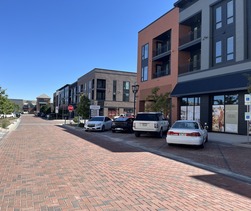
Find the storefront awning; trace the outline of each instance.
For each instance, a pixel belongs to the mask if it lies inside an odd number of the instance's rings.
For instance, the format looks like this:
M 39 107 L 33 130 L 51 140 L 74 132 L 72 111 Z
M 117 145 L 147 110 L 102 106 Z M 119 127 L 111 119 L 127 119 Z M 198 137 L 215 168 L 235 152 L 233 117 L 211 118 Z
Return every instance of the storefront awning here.
M 251 71 L 247 72 L 244 72 L 232 74 L 228 74 L 224 75 L 205 78 L 202 79 L 185 82 L 181 82 L 176 85 L 171 94 L 171 96 L 176 97 L 204 94 L 215 93 L 233 91 L 243 90 L 247 89 L 248 83 L 248 78 L 247 74 L 251 75 Z

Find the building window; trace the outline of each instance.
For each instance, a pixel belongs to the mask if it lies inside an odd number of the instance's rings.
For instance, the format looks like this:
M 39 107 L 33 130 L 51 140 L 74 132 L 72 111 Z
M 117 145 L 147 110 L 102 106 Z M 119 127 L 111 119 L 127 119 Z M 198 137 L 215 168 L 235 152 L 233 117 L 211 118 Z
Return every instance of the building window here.
M 149 58 L 148 57 L 148 53 L 149 45 L 148 44 L 144 44 L 146 45 L 142 46 L 142 52 L 141 50 L 142 60 Z
M 228 2 L 227 5 L 227 24 L 230 24 L 234 22 L 234 9 L 233 0 L 232 0 Z
M 217 96 L 213 96 L 212 115 L 212 131 L 222 132 L 226 132 L 237 133 L 238 131 L 238 95 L 215 95 Z
M 97 90 L 97 100 L 105 100 L 105 90 Z
M 230 61 L 228 60 L 233 60 L 234 58 L 234 40 L 233 35 L 231 38 L 230 36 L 227 40 L 227 60 Z
M 192 97 L 188 98 L 182 98 L 180 112 L 181 112 L 180 117 L 183 120 L 195 120 L 200 121 L 200 98 L 198 97 Z
M 222 41 L 218 41 L 217 43 L 216 41 L 215 50 L 215 62 L 216 64 L 222 62 Z
M 96 100 L 105 100 L 105 95 L 106 89 L 105 91 L 106 87 L 106 80 L 104 79 L 97 79 L 97 83 L 96 87 L 97 85 L 96 89 L 97 87 L 96 96 Z
M 232 24 L 234 21 L 234 0 L 229 0 L 227 1 L 221 1 L 216 5 L 213 7 L 214 15 L 215 15 L 214 26 L 215 26 L 212 31 L 213 42 L 214 52 L 213 61 L 213 65 L 216 65 L 222 63 L 230 62 L 234 60 L 235 58 L 235 38 L 234 36 L 235 28 L 234 24 Z
M 222 27 L 222 7 L 221 6 L 217 8 L 216 7 L 215 18 L 215 28 L 218 29 Z
M 130 92 L 130 82 L 126 81 L 124 81 L 123 84 L 123 101 L 125 102 L 129 102 L 129 100 L 130 94 L 129 96 Z
M 148 79 L 148 66 L 143 66 L 145 67 L 142 67 L 141 77 L 141 81 L 147 81 Z
M 105 89 L 106 87 L 106 80 L 102 79 L 97 79 L 97 89 Z
M 117 82 L 115 79 L 113 82 L 113 101 L 116 101 L 116 97 L 117 87 Z

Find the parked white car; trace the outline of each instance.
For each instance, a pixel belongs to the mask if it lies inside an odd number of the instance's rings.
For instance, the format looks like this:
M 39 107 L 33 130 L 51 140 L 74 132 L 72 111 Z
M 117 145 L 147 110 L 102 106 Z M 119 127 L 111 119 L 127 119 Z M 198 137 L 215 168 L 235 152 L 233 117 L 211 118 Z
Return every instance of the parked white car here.
M 101 131 L 110 130 L 112 126 L 112 121 L 109 117 L 103 116 L 97 116 L 93 117 L 89 120 L 87 122 L 84 127 L 85 131 Z
M 204 148 L 204 144 L 208 141 L 208 135 L 207 128 L 202 126 L 199 122 L 191 120 L 177 120 L 172 126 L 169 130 L 166 137 L 166 142 L 169 144 L 176 144 L 193 145 L 197 145 L 201 147 L 202 148 Z
M 3 118 L 8 118 L 17 116 L 13 113 L 9 114 L 1 114 L 0 117 Z

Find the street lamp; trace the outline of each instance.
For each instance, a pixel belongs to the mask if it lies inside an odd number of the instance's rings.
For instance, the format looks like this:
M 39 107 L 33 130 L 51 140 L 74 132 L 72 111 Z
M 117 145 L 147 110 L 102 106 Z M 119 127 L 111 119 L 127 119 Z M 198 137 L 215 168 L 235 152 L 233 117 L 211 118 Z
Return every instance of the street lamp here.
M 135 109 L 136 111 L 135 107 L 136 99 L 136 95 L 139 89 L 139 85 L 135 84 L 133 85 L 132 86 L 132 91 L 134 95 L 134 118 L 135 116 Z

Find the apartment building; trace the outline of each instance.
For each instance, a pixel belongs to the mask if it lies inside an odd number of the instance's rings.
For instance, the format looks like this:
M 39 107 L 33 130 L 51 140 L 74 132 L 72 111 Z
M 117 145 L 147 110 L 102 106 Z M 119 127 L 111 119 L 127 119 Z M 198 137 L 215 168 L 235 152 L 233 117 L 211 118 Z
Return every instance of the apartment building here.
M 111 118 L 118 115 L 123 114 L 132 114 L 134 109 L 134 96 L 132 91 L 132 87 L 136 82 L 136 73 L 123 71 L 103 69 L 95 68 L 89 72 L 79 78 L 78 78 L 77 82 L 78 92 L 87 95 L 91 101 L 91 105 L 96 105 L 100 107 L 99 111 L 99 115 L 103 115 L 108 116 Z
M 245 93 L 247 95 L 248 79 L 251 75 L 251 0 L 189 0 L 179 0 L 173 5 L 179 9 L 179 40 L 178 55 L 179 59 L 178 72 L 178 82 L 172 92 L 171 97 L 178 97 L 178 104 L 179 118 L 184 119 L 198 119 L 203 123 L 207 123 L 210 131 L 225 133 L 247 134 L 247 123 L 244 117 L 248 106 L 245 105 Z
M 149 103 L 147 97 L 152 94 L 152 89 L 158 86 L 159 90 L 159 94 L 171 93 L 177 82 L 178 74 L 178 60 L 179 24 L 179 8 L 174 8 L 168 12 L 152 23 L 143 29 L 138 33 L 138 42 L 137 75 L 137 83 L 139 86 L 139 91 L 137 95 L 137 105 L 138 111 L 145 111 L 147 104 Z M 171 121 L 178 119 L 177 112 L 177 97 L 170 98 L 170 99 L 166 102 L 170 110 L 164 115 L 168 115 Z

